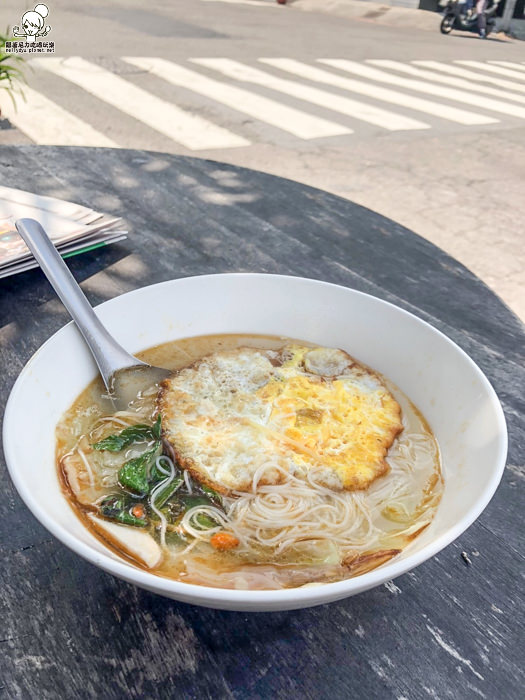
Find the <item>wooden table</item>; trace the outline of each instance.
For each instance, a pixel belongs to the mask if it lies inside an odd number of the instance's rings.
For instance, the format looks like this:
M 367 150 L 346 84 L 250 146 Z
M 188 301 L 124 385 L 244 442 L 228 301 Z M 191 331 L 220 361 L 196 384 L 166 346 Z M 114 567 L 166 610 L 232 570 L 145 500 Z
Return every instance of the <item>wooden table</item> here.
M 360 699 L 481 698 L 504 700 L 523 697 L 523 640 L 519 639 L 524 604 L 519 592 L 521 493 L 523 474 L 519 466 L 525 440 L 521 411 L 525 394 L 524 335 L 522 324 L 482 282 L 440 250 L 399 225 L 343 199 L 287 180 L 210 161 L 137 151 L 26 146 L 0 150 L 0 184 L 67 199 L 126 218 L 130 233 L 128 241 L 71 259 L 69 265 L 93 304 L 150 283 L 184 276 L 216 272 L 254 271 L 303 275 L 349 286 L 391 301 L 435 325 L 467 351 L 491 380 L 505 407 L 510 437 L 509 465 L 495 497 L 478 521 L 452 545 L 412 572 L 371 591 L 327 606 L 287 613 L 247 614 L 208 610 L 163 599 L 118 580 L 80 559 L 44 530 L 19 499 L 1 463 L 3 494 L 0 504 L 2 546 L 0 698 L 95 698 L 105 700 L 127 698 L 352 698 Z M 1 399 L 3 403 L 25 361 L 69 318 L 37 269 L 0 282 Z

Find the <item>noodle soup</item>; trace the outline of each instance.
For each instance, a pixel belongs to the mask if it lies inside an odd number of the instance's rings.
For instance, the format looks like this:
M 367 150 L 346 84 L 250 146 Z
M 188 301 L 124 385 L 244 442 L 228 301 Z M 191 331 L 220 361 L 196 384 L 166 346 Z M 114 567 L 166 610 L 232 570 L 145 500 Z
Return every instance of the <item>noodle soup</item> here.
M 397 387 L 340 351 L 314 348 L 306 343 L 276 337 L 225 335 L 180 340 L 145 351 L 140 358 L 175 371 L 172 380 L 143 392 L 125 410 L 114 414 L 99 379 L 89 386 L 66 413 L 57 428 L 57 462 L 63 488 L 73 508 L 89 529 L 120 555 L 157 575 L 212 587 L 263 590 L 327 583 L 362 574 L 392 559 L 433 520 L 443 488 L 437 444 L 423 416 Z

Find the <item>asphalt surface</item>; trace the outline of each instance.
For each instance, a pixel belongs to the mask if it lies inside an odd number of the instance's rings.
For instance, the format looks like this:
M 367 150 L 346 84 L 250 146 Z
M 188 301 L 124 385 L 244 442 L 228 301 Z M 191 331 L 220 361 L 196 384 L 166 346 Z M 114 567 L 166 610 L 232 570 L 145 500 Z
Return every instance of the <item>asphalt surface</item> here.
M 170 2 L 70 3 L 61 0 L 49 4 L 50 41 L 55 41 L 55 61 L 37 57 L 28 73 L 28 102 L 15 113 L 0 95 L 3 114 L 16 128 L 0 129 L 0 143 L 76 143 L 80 145 L 114 145 L 198 156 L 245 166 L 298 180 L 341 195 L 402 223 L 446 250 L 482 278 L 516 312 L 525 318 L 523 295 L 524 239 L 519 222 L 525 218 L 525 69 L 510 70 L 489 61 L 506 61 L 525 67 L 525 44 L 497 38 L 482 42 L 473 35 L 440 35 L 438 14 L 435 31 L 383 26 L 370 21 L 354 21 L 316 12 L 300 12 L 300 2 L 280 7 L 270 1 L 179 0 L 174 6 Z M 20 3 L 9 1 L 0 9 L 0 26 L 20 24 Z M 431 69 L 441 80 L 427 77 L 430 69 L 413 61 L 437 61 L 449 71 Z M 319 62 L 327 58 L 354 62 L 344 69 Z M 171 75 L 159 74 L 158 58 L 169 61 Z M 296 64 L 267 64 L 260 59 L 293 59 Z M 355 83 L 328 84 L 326 74 Z M 458 73 L 466 70 L 482 77 L 476 82 Z M 218 83 L 224 87 L 220 101 L 212 94 Z M 388 66 L 370 63 L 379 59 L 399 62 Z M 480 61 L 475 68 L 455 61 Z M 324 70 L 322 77 L 312 78 L 312 70 Z M 421 99 L 437 107 L 423 109 Z M 468 88 L 452 81 L 467 80 Z M 172 65 L 179 67 L 174 79 Z M 217 61 L 226 58 L 236 64 Z

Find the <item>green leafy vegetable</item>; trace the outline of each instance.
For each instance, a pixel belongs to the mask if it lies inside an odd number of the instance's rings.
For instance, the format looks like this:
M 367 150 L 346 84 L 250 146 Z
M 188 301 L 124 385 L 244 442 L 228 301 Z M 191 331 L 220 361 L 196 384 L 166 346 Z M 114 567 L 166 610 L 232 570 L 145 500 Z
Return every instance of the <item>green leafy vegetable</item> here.
M 217 492 L 211 488 L 205 485 L 199 484 L 199 489 L 211 500 L 217 505 L 222 506 L 223 501 L 221 495 Z
M 153 448 L 148 450 L 138 457 L 128 460 L 120 469 L 118 475 L 118 481 L 122 487 L 128 489 L 141 496 L 148 494 L 150 489 L 149 477 L 151 468 L 155 460 L 159 453 L 160 443 L 156 442 Z
M 203 496 L 185 495 L 177 493 L 175 497 L 169 502 L 169 512 L 172 517 L 176 518 L 183 515 L 188 510 L 196 506 L 209 506 L 213 505 L 208 498 Z
M 92 446 L 95 450 L 117 452 L 121 451 L 130 445 L 137 442 L 148 442 L 152 440 L 160 441 L 161 429 L 161 417 L 160 413 L 152 427 L 144 424 L 138 424 L 130 426 L 119 433 L 111 435 L 102 440 L 95 443 Z
M 131 509 L 134 504 L 131 500 L 127 499 L 118 493 L 117 495 L 112 495 L 104 499 L 100 504 L 100 513 L 107 518 L 122 524 L 139 527 L 146 527 L 148 523 L 147 517 L 138 518 L 132 514 Z
M 193 519 L 201 528 L 206 529 L 216 528 L 219 524 L 215 519 L 210 516 L 203 513 L 198 513 Z
M 19 82 L 26 82 L 23 72 L 24 62 L 24 58 L 18 54 L 6 53 L 6 42 L 11 41 L 16 41 L 16 39 L 9 36 L 10 32 L 8 27 L 5 35 L 0 35 L 0 89 L 5 89 L 16 110 L 16 105 L 15 96 L 20 96 L 25 101 L 25 97 L 23 92 L 19 86 Z
M 153 425 L 138 424 L 127 427 L 118 434 L 111 435 L 93 445 L 94 450 L 119 452 L 135 443 L 154 442 L 142 454 L 125 462 L 118 472 L 118 482 L 125 492 L 107 497 L 100 505 L 100 511 L 103 516 L 120 523 L 138 527 L 147 527 L 150 521 L 157 522 L 158 516 L 151 506 L 163 511 L 171 528 L 176 527 L 185 513 L 196 506 L 213 506 L 222 508 L 222 498 L 216 491 L 187 477 L 190 483 L 186 484 L 182 470 L 176 465 L 174 478 L 165 486 L 160 486 L 161 482 L 167 479 L 168 472 L 156 464 L 156 458 L 162 454 L 161 431 L 162 431 L 160 414 Z M 194 517 L 195 524 L 202 529 L 216 528 L 219 523 L 211 516 L 201 513 Z M 185 544 L 187 540 L 183 533 L 172 532 L 168 533 L 174 544 Z M 152 505 L 151 493 L 155 487 L 160 488 Z M 147 498 L 147 503 L 137 503 L 136 497 Z
M 183 480 L 183 476 L 179 475 L 174 478 L 172 482 L 165 487 L 161 492 L 156 495 L 155 502 L 155 506 L 158 508 L 162 508 L 168 501 L 179 487 Z
M 166 479 L 166 473 L 157 468 L 157 464 L 154 464 L 151 469 L 150 476 L 150 481 L 154 484 L 158 482 Z M 175 467 L 176 473 L 176 478 L 178 477 L 179 471 L 177 467 Z M 156 443 L 159 444 L 161 443 Z
M 152 427 L 146 425 L 138 424 L 129 427 L 123 430 L 118 434 L 111 435 L 100 441 L 93 444 L 92 447 L 96 450 L 102 451 L 102 450 L 114 452 L 118 452 L 136 442 L 145 442 L 154 439 Z
M 190 495 L 186 496 L 181 496 L 180 500 L 184 508 L 184 510 L 188 510 L 196 506 L 210 506 L 210 499 L 204 496 L 194 495 Z
M 159 414 L 153 426 L 152 427 L 152 432 L 154 436 L 157 440 L 160 440 L 161 436 L 161 415 Z

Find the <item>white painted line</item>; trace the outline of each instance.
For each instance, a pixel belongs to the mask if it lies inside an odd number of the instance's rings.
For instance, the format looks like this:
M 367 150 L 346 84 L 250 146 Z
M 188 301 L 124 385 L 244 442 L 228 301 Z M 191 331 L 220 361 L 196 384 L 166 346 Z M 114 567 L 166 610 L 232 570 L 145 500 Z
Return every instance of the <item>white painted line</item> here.
M 79 57 L 70 58 L 66 60 L 46 57 L 33 60 L 33 64 L 75 84 L 94 96 L 143 123 L 167 137 L 191 150 L 198 150 L 246 146 L 251 143 L 243 138 L 196 115 L 191 114 L 167 102 L 102 68 Z
M 488 75 L 483 75 L 457 66 L 430 60 L 411 61 L 415 65 L 443 72 L 452 75 L 463 77 L 469 80 L 477 82 L 488 83 L 511 90 L 525 93 L 525 86 L 506 80 Z
M 525 80 L 525 76 L 521 73 L 504 68 L 487 64 L 486 62 L 467 60 L 457 60 L 453 62 L 456 63 L 481 70 L 487 71 L 491 73 L 495 73 L 509 78 L 521 80 Z
M 372 60 L 366 62 L 381 68 L 389 69 L 415 76 L 424 79 L 431 80 L 445 84 L 449 86 L 453 86 L 468 90 L 498 97 L 504 99 L 510 99 L 525 104 L 525 96 L 519 95 L 483 85 L 478 85 L 463 79 L 437 74 L 430 71 L 422 70 L 412 66 L 397 61 L 385 60 Z
M 16 111 L 10 100 L 4 100 L 1 114 L 33 141 L 37 144 L 42 145 L 105 147 L 118 148 L 118 144 L 76 116 L 67 111 L 38 92 L 28 87 L 23 87 L 25 101 L 18 98 Z
M 333 75 L 316 67 L 291 59 L 283 58 L 258 59 L 261 62 L 306 79 L 338 87 L 346 87 L 332 81 Z M 431 128 L 429 124 L 392 112 L 383 110 L 389 116 L 390 130 L 418 130 Z M 374 97 L 373 90 L 369 90 L 368 86 L 362 85 L 366 88 L 362 90 L 357 89 L 353 91 L 363 94 Z
M 524 65 L 517 63 L 506 61 L 496 61 L 492 60 L 488 63 L 512 69 L 517 69 L 523 71 L 525 71 L 525 65 Z
M 245 82 L 254 83 L 321 106 L 326 109 L 338 112 L 392 131 L 404 129 L 421 129 L 430 128 L 426 124 L 405 118 L 387 111 L 344 97 L 295 82 L 279 78 L 265 72 L 229 59 L 214 58 L 210 59 L 190 59 L 191 61 L 215 70 L 229 77 Z
M 338 124 L 283 105 L 278 102 L 243 89 L 209 78 L 182 66 L 160 58 L 147 58 L 125 57 L 124 61 L 142 68 L 176 86 L 183 87 L 221 103 L 227 106 L 303 139 L 311 139 L 352 133 L 351 129 Z
M 461 102 L 519 118 L 525 119 L 525 108 L 515 105 L 502 102 L 479 95 L 470 94 L 463 91 L 391 74 L 356 62 L 343 59 L 323 59 L 322 62 L 347 71 L 358 74 L 369 79 L 396 85 L 405 88 Z
M 294 73 L 308 79 L 317 81 L 384 101 L 465 125 L 473 125 L 495 123 L 499 120 L 439 103 L 403 93 L 379 86 L 345 77 L 289 59 L 264 59 L 265 62 L 280 68 Z

